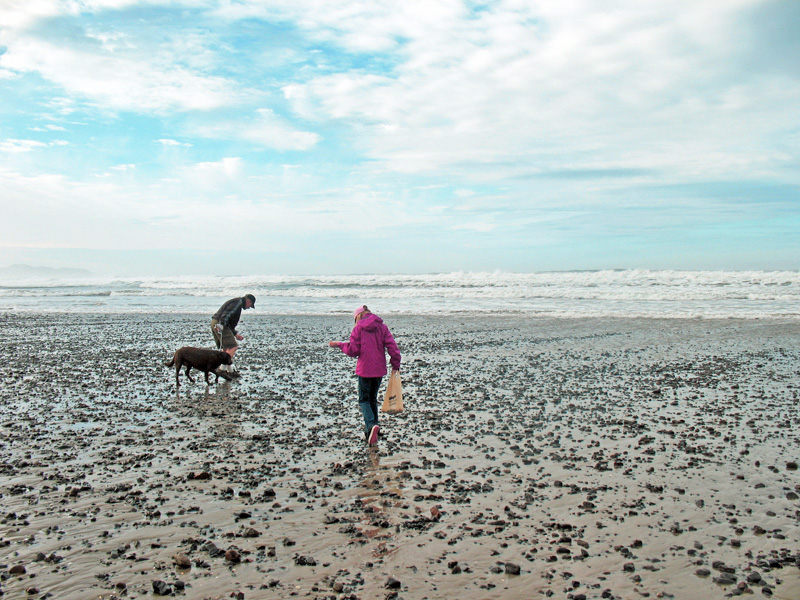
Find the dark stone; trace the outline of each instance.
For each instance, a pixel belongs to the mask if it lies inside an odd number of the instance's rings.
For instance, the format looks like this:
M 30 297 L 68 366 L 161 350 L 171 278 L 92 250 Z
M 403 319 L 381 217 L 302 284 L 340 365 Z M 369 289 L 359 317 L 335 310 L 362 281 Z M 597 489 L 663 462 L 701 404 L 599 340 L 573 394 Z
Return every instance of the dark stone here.
M 241 555 L 236 549 L 230 549 L 225 552 L 225 561 L 233 563 L 239 563 L 241 560 Z
M 208 552 L 211 557 L 217 557 L 225 553 L 219 548 L 213 543 L 213 542 L 209 541 L 201 547 L 201 550 Z
M 164 581 L 160 580 L 154 580 L 152 584 L 154 594 L 164 596 L 170 595 L 172 592 L 172 587 Z
M 729 573 L 722 573 L 717 577 L 712 578 L 715 584 L 722 585 L 732 585 L 736 583 L 736 577 Z

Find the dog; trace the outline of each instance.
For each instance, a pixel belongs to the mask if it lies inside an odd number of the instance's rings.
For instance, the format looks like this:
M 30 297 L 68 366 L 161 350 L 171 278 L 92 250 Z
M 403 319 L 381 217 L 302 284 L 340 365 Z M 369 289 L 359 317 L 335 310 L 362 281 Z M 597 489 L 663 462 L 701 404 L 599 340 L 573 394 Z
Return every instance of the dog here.
M 228 365 L 232 364 L 232 357 L 227 352 L 223 351 L 192 347 L 183 347 L 176 351 L 173 357 L 169 362 L 164 364 L 168 367 L 175 366 L 176 376 L 176 386 L 180 387 L 179 375 L 181 367 L 186 365 L 185 375 L 192 383 L 194 380 L 190 374 L 192 368 L 204 372 L 206 384 L 210 386 L 209 375 L 210 372 L 215 374 L 216 378 L 214 383 L 218 382 L 220 375 L 216 370 L 223 364 Z

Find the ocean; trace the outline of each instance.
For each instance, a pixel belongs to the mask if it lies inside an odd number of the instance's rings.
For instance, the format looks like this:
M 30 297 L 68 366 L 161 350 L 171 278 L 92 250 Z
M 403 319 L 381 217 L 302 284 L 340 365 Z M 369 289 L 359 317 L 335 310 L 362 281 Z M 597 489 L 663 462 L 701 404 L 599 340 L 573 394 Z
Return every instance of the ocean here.
M 257 313 L 295 315 L 325 315 L 348 314 L 361 303 L 381 315 L 501 315 L 505 314 L 573 318 L 611 317 L 632 318 L 800 318 L 800 271 L 688 271 L 606 270 L 526 273 L 492 272 L 461 272 L 410 275 L 244 276 L 116 277 L 0 280 L 0 312 L 167 313 L 177 312 L 211 314 L 228 298 L 254 293 Z

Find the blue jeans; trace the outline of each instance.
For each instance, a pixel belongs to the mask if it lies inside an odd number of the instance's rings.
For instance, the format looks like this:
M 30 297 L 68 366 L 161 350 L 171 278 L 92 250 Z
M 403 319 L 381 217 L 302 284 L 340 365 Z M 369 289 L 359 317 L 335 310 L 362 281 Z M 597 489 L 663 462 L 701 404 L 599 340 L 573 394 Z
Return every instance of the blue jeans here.
M 365 427 L 365 434 L 369 434 L 373 426 L 378 425 L 378 392 L 382 381 L 382 377 L 366 377 L 358 376 L 359 405 L 363 416 Z

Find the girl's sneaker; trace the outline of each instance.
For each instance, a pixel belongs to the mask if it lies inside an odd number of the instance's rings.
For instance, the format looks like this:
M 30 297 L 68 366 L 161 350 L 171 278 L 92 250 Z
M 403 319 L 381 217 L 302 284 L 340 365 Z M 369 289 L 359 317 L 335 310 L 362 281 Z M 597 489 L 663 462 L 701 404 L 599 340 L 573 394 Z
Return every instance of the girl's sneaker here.
M 378 425 L 374 425 L 371 430 L 368 439 L 368 445 L 373 446 L 377 445 L 380 432 L 380 429 Z

